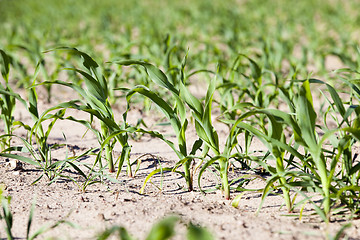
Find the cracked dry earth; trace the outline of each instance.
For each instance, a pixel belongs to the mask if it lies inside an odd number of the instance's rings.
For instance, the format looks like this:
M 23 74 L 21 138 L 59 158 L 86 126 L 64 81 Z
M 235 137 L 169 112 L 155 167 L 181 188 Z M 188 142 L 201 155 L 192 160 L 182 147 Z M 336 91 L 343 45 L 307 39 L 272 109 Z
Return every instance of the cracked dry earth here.
M 327 226 L 315 215 L 311 215 L 310 206 L 304 210 L 304 217 L 300 220 L 296 217 L 288 217 L 281 197 L 277 195 L 268 196 L 259 214 L 255 214 L 261 201 L 261 192 L 247 192 L 243 195 L 237 208 L 233 207 L 230 200 L 225 200 L 219 190 L 213 191 L 206 194 L 201 193 L 195 181 L 195 192 L 185 192 L 185 180 L 175 173 L 156 174 L 146 186 L 144 194 L 138 194 L 147 175 L 157 167 L 172 167 L 177 161 L 176 156 L 167 145 L 159 140 L 144 135 L 139 141 L 131 141 L 132 149 L 131 161 L 135 161 L 139 156 L 142 160 L 139 169 L 133 178 L 126 177 L 126 172 L 122 172 L 116 183 L 108 181 L 102 184 L 98 183 L 88 186 L 85 192 L 80 191 L 79 185 L 83 184 L 85 180 L 70 171 L 66 173 L 78 180 L 77 185 L 73 182 L 63 179 L 48 185 L 49 181 L 44 177 L 36 184 L 31 184 L 42 172 L 27 164 L 23 164 L 20 170 L 14 170 L 4 158 L 0 159 L 0 184 L 5 188 L 4 195 L 12 197 L 11 208 L 14 218 L 13 232 L 15 237 L 19 239 L 24 239 L 26 235 L 26 225 L 32 201 L 36 200 L 32 232 L 47 224 L 52 224 L 61 219 L 66 219 L 76 227 L 62 224 L 43 235 L 39 239 L 51 237 L 62 239 L 95 239 L 97 234 L 109 227 L 116 225 L 125 227 L 131 235 L 139 239 L 144 239 L 154 223 L 166 216 L 171 215 L 179 215 L 183 223 L 192 222 L 205 227 L 218 239 L 244 239 L 248 240 L 257 239 L 325 239 L 325 233 L 335 234 L 345 222 L 339 221 L 332 222 Z M 58 121 L 50 137 L 50 143 L 64 143 L 62 132 L 66 135 L 67 147 L 60 147 L 52 153 L 53 159 L 63 159 L 67 152 L 71 154 L 78 154 L 90 148 L 98 146 L 97 140 L 90 134 L 83 136 L 85 129 L 78 125 L 64 121 Z M 217 183 L 216 176 L 209 170 L 203 176 L 201 185 L 204 190 L 214 189 Z M 352 227 L 346 230 L 351 240 L 360 239 L 360 220 L 352 220 Z M 258 178 L 247 186 L 252 189 L 264 187 L 264 181 Z M 184 225 L 178 223 L 176 239 L 184 239 L 185 235 Z M 244 172 L 234 167 L 230 174 L 230 179 L 241 176 Z M 225 140 L 226 128 L 220 125 L 215 125 L 221 138 Z M 171 129 L 166 126 L 161 126 L 161 132 L 169 135 L 174 140 Z M 94 155 L 79 161 L 90 164 L 94 162 Z M 254 141 L 252 149 L 265 149 L 259 142 Z M 196 138 L 194 131 L 189 131 L 188 136 L 190 141 Z M 5 238 L 4 226 L 0 227 L 0 238 Z M 75 112 L 77 118 L 82 118 L 81 114 Z M 231 193 L 233 198 L 241 193 Z M 154 120 L 149 117 L 147 123 Z M 25 116 L 25 112 L 19 115 Z

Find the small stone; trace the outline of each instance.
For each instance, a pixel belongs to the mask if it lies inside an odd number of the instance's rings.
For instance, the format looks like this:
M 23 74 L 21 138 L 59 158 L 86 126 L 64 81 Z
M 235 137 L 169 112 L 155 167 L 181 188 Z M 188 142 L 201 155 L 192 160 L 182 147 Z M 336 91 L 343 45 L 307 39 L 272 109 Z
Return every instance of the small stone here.
M 15 171 L 25 170 L 23 169 L 23 165 L 20 161 L 11 159 L 12 160 L 7 160 L 7 166 L 10 170 Z
M 98 217 L 98 219 L 105 221 L 106 220 L 104 214 L 103 213 L 99 213 L 97 217 Z

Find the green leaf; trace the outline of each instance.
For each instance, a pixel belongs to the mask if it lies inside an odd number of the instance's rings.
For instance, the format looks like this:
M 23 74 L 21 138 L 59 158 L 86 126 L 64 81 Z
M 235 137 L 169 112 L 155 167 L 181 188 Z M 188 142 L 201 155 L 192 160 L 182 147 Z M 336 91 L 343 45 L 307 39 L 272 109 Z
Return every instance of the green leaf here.
M 39 163 L 35 161 L 31 158 L 26 157 L 14 154 L 6 153 L 0 153 L 0 156 L 7 158 L 15 159 L 21 161 L 35 166 L 39 166 Z
M 221 158 L 221 156 L 215 156 L 215 157 L 205 163 L 200 170 L 198 177 L 198 185 L 201 192 L 203 192 L 203 191 L 201 187 L 201 179 L 202 175 L 206 169 Z
M 297 102 L 297 109 L 296 107 L 297 118 L 301 132 L 302 139 L 303 139 L 311 151 L 314 152 L 318 151 L 317 141 L 315 135 L 315 123 L 317 116 L 314 110 L 313 105 L 312 97 L 309 82 L 310 81 L 306 80 L 301 87 Z
M 174 227 L 175 229 L 175 225 L 179 220 L 179 218 L 175 216 L 171 216 L 164 219 L 154 225 L 146 239 L 147 240 L 164 240 L 169 239 L 175 234 Z
M 82 52 L 75 48 L 65 47 L 60 47 L 53 49 L 44 52 L 59 51 L 67 51 L 71 54 L 79 56 L 83 58 L 83 65 L 88 69 L 93 68 L 97 68 L 99 65 L 87 54 L 83 52 Z
M 120 65 L 126 65 L 126 66 L 130 65 L 134 65 L 134 64 L 143 66 L 145 68 L 146 72 L 152 81 L 153 81 L 157 84 L 169 90 L 175 94 L 175 95 L 179 95 L 177 90 L 175 88 L 168 80 L 165 74 L 159 69 L 152 65 L 152 64 L 140 61 L 132 60 L 124 60 L 126 61 L 121 61 L 113 62 Z
M 203 114 L 203 107 L 200 101 L 194 96 L 193 96 L 183 83 L 181 81 L 180 86 L 180 96 L 186 103 L 195 113 L 200 119 L 202 118 Z
M 3 67 L 2 69 L 1 67 L 1 73 L 4 79 L 6 84 L 8 84 L 9 73 L 10 69 L 10 60 L 8 56 L 4 51 L 0 49 L 0 53 L 2 57 Z
M 128 103 L 130 102 L 130 98 L 136 93 L 139 93 L 147 97 L 156 104 L 165 115 L 166 117 L 170 122 L 174 130 L 176 135 L 179 136 L 181 129 L 181 123 L 173 109 L 160 97 L 155 93 L 151 91 L 144 86 L 137 86 L 129 91 L 126 97 Z
M 11 197 L 5 197 L 1 194 L 3 194 L 3 189 L 0 189 L 0 198 L 2 210 L 2 214 L 0 214 L 0 219 L 4 219 L 6 224 L 5 229 L 7 236 L 7 238 L 11 240 L 15 238 L 12 235 L 12 229 L 11 231 L 13 224 L 13 216 L 11 212 L 10 205 Z
M 240 54 L 239 53 L 237 61 L 240 57 L 244 57 L 248 60 L 249 60 L 251 72 L 251 76 L 256 80 L 259 86 L 261 86 L 261 79 L 262 73 L 261 69 L 257 63 L 253 60 L 244 54 Z
M 150 179 L 153 176 L 158 173 L 163 172 L 174 172 L 178 173 L 182 176 L 184 177 L 182 173 L 177 171 L 173 171 L 175 170 L 172 168 L 158 168 L 160 169 L 156 169 L 152 171 L 152 172 L 148 174 L 144 181 L 142 188 L 140 190 L 140 194 L 144 194 L 145 188 L 147 183 Z
M 325 84 L 334 102 L 334 103 L 338 110 L 341 116 L 344 118 L 345 114 L 345 108 L 341 99 L 337 92 L 332 86 L 328 84 L 323 81 L 316 79 L 309 79 L 309 83 L 316 83 Z
M 243 192 L 238 195 L 232 200 L 231 205 L 236 208 L 238 208 L 240 201 L 245 193 L 247 192 L 245 191 Z
M 339 229 L 334 237 L 331 237 L 330 235 L 329 239 L 334 240 L 339 240 L 344 239 L 344 231 L 352 226 L 352 223 L 349 223 L 342 225 L 340 229 Z M 345 238 L 346 240 L 346 237 Z
M 199 226 L 197 226 L 195 225 L 190 222 L 187 229 L 187 240 L 211 240 L 215 238 L 204 228 Z
M 33 202 L 31 206 L 29 215 L 27 224 L 26 239 L 30 239 L 30 231 L 33 219 L 34 212 L 36 204 L 36 197 L 35 199 L 34 197 Z
M 104 104 L 106 101 L 107 97 L 106 92 L 107 86 L 102 86 L 99 81 L 97 81 L 94 77 L 87 73 L 79 69 L 71 68 L 67 68 L 64 70 L 70 70 L 75 71 L 79 73 L 85 77 L 85 83 L 88 90 L 88 93 L 93 96 L 94 96 Z
M 211 114 L 212 110 L 212 100 L 216 85 L 216 78 L 212 79 L 208 88 L 205 100 L 205 109 L 203 117 L 202 115 L 202 120 L 204 128 L 205 131 L 208 136 L 209 139 L 211 139 L 211 143 L 215 146 L 214 147 L 218 153 L 219 151 L 219 141 L 217 133 L 212 124 Z
M 134 239 L 127 231 L 124 227 L 114 226 L 108 229 L 107 229 L 100 234 L 97 238 L 97 240 L 105 240 L 109 238 L 109 237 L 115 233 L 117 233 L 118 236 L 120 240 L 134 240 Z

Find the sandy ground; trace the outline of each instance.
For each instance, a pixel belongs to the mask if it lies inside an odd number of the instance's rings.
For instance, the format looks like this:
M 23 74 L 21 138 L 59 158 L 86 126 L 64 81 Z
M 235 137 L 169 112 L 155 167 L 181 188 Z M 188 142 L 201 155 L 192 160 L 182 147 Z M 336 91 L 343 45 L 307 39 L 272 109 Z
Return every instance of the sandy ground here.
M 11 207 L 14 217 L 13 233 L 17 239 L 26 239 L 26 224 L 32 202 L 36 199 L 34 218 L 31 233 L 35 231 L 44 225 L 50 225 L 61 219 L 66 219 L 77 227 L 72 227 L 62 224 L 43 235 L 39 239 L 51 237 L 62 239 L 95 239 L 97 234 L 109 227 L 116 225 L 125 227 L 129 233 L 139 239 L 144 239 L 154 223 L 166 216 L 173 215 L 180 216 L 184 224 L 191 222 L 205 227 L 218 239 L 325 239 L 326 233 L 334 235 L 346 221 L 335 221 L 326 226 L 311 210 L 311 206 L 306 206 L 303 218 L 284 216 L 287 215 L 281 196 L 272 195 L 267 198 L 260 213 L 255 215 L 261 201 L 261 192 L 246 192 L 241 199 L 237 209 L 231 205 L 232 200 L 225 200 L 220 190 L 215 190 L 206 194 L 201 193 L 195 181 L 195 191 L 189 192 L 185 191 L 185 180 L 175 173 L 156 174 L 146 186 L 144 195 L 139 193 L 147 175 L 156 168 L 174 166 L 178 159 L 168 146 L 159 140 L 144 135 L 139 141 L 131 140 L 132 150 L 131 161 L 141 157 L 142 161 L 139 169 L 133 178 L 127 177 L 125 172 L 121 173 L 117 183 L 108 181 L 88 186 L 85 192 L 80 191 L 80 187 L 70 181 L 63 179 L 49 185 L 49 181 L 45 177 L 35 185 L 31 184 L 42 172 L 27 164 L 23 164 L 23 170 L 13 170 L 4 158 L 0 159 L 0 183 L 5 188 L 4 195 L 12 197 Z M 65 143 L 62 134 L 66 135 L 67 146 L 56 149 L 52 154 L 53 158 L 63 160 L 67 152 L 71 155 L 78 154 L 92 147 L 99 147 L 96 139 L 90 132 L 83 137 L 85 129 L 81 125 L 66 121 L 59 121 L 55 126 L 48 143 Z M 202 189 L 207 190 L 213 189 L 218 183 L 213 173 L 210 171 L 205 173 L 202 179 Z M 346 230 L 346 234 L 353 240 L 360 239 L 360 220 L 352 220 L 352 227 Z M 143 115 L 135 109 L 130 116 L 133 121 L 142 116 L 149 125 L 160 119 L 152 114 Z M 170 134 L 171 140 L 175 139 L 169 126 L 156 126 L 153 128 L 164 134 Z M 250 183 L 249 188 L 264 188 L 265 181 L 258 179 Z M 216 123 L 222 143 L 227 133 L 226 127 Z M 235 167 L 230 174 L 230 180 L 247 173 Z M 21 116 L 22 120 L 31 122 L 23 108 L 19 105 L 17 117 Z M 180 223 L 177 228 L 178 235 L 173 239 L 185 239 L 184 227 Z M 190 142 L 195 140 L 195 130 L 190 130 L 187 134 Z M 265 148 L 255 140 L 251 148 L 259 150 Z M 72 172 L 67 173 L 78 180 L 78 184 L 82 185 L 83 179 Z M 91 164 L 94 160 L 94 156 L 80 160 L 84 163 Z M 86 119 L 86 115 L 72 111 L 72 115 Z M 0 238 L 5 239 L 6 235 L 3 227 L 0 227 Z M 118 156 L 121 149 L 117 147 L 114 156 Z M 232 199 L 241 193 L 232 192 Z

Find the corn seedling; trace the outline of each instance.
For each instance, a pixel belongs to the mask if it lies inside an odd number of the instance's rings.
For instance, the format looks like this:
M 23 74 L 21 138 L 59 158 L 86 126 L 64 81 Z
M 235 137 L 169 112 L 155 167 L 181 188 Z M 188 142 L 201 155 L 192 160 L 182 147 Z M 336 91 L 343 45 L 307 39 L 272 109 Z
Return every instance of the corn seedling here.
M 56 120 L 49 124 L 48 132 L 44 132 L 41 124 L 39 125 L 35 124 L 33 128 L 18 121 L 17 124 L 23 127 L 30 132 L 30 141 L 31 143 L 32 136 L 35 135 L 36 142 L 38 146 L 39 154 L 34 151 L 32 152 L 37 155 L 36 160 L 41 164 L 45 164 L 44 166 L 45 168 L 50 165 L 51 157 L 49 154 L 49 147 L 47 143 L 47 138 Z M 30 88 L 28 92 L 29 94 L 29 101 L 24 100 L 19 94 L 15 93 L 9 89 L 5 90 L 1 90 L 2 95 L 6 98 L 11 98 L 15 105 L 15 100 L 20 101 L 28 110 L 32 118 L 36 122 L 39 117 L 37 105 L 37 97 L 36 93 L 35 88 Z M 7 134 L 0 137 L 6 140 L 14 136 L 10 133 Z M 31 145 L 25 138 L 21 138 L 28 149 Z M 18 156 L 10 153 L 7 156 L 17 159 Z M 39 69 L 37 66 L 34 76 L 34 82 L 37 75 Z M 14 149 L 10 146 L 3 152 L 9 152 Z M 59 112 L 58 114 L 64 114 Z
M 329 221 L 331 213 L 331 207 L 333 203 L 331 198 L 338 198 L 344 190 L 348 188 L 350 192 L 353 191 L 358 191 L 356 186 L 346 187 L 342 184 L 334 187 L 333 183 L 338 182 L 336 175 L 336 168 L 342 156 L 344 164 L 348 166 L 344 173 L 347 174 L 351 172 L 353 174 L 358 171 L 357 165 L 353 167 L 351 161 L 351 153 L 349 150 L 350 140 L 346 133 L 349 133 L 358 139 L 358 126 L 355 124 L 352 126 L 327 130 L 325 129 L 324 135 L 320 138 L 316 131 L 316 122 L 317 116 L 313 106 L 312 95 L 310 91 L 310 82 L 315 83 L 324 83 L 320 81 L 311 79 L 303 82 L 299 92 L 296 96 L 293 106 L 295 107 L 295 118 L 287 122 L 293 132 L 295 142 L 304 147 L 306 151 L 310 154 L 308 158 L 300 158 L 302 164 L 312 173 L 312 177 L 302 180 L 313 182 L 309 185 L 317 186 L 317 192 L 321 193 L 323 197 L 323 203 L 322 201 L 323 210 L 320 212 L 319 208 L 316 208 L 325 221 Z M 343 117 L 343 122 L 348 122 L 348 115 L 353 111 L 351 107 L 347 112 L 340 98 L 334 89 L 330 85 L 326 84 L 336 108 Z M 323 148 L 325 141 L 329 139 L 333 146 L 337 151 L 336 155 L 334 151 L 329 151 Z M 339 138 L 335 138 L 333 134 L 340 133 Z M 355 119 L 354 123 L 358 122 Z
M 180 160 L 178 164 L 184 165 L 184 173 L 186 181 L 188 184 L 188 189 L 192 191 L 192 184 L 193 174 L 190 170 L 191 160 L 195 158 L 194 155 L 204 141 L 205 145 L 200 160 L 205 157 L 210 149 L 215 153 L 214 159 L 219 162 L 220 168 L 220 176 L 224 193 L 226 199 L 230 199 L 230 189 L 227 175 L 228 169 L 228 163 L 229 159 L 226 157 L 220 157 L 220 150 L 218 136 L 216 131 L 212 125 L 211 115 L 213 94 L 215 90 L 216 78 L 211 81 L 206 95 L 204 104 L 190 93 L 185 84 L 184 68 L 186 61 L 185 57 L 181 69 L 182 78 L 177 83 L 179 90 L 171 83 L 163 72 L 152 65 L 148 63 L 135 61 L 123 61 L 117 63 L 124 65 L 136 64 L 144 66 L 148 75 L 154 82 L 170 91 L 175 100 L 175 108 L 173 108 L 154 93 L 144 87 L 140 86 L 129 91 L 127 98 L 128 100 L 136 92 L 148 97 L 157 105 L 158 105 L 170 122 L 177 136 L 178 140 L 179 148 L 176 152 Z M 186 116 L 185 103 L 190 110 L 195 121 L 195 126 L 199 139 L 194 144 L 190 155 L 187 154 L 186 145 L 185 132 L 188 122 Z M 171 142 L 171 147 L 174 149 Z
M 12 134 L 14 127 L 14 118 L 13 116 L 16 102 L 14 97 L 5 93 L 9 92 L 13 92 L 9 85 L 10 60 L 8 56 L 4 51 L 0 49 L 1 58 L 2 60 L 1 69 L 1 73 L 3 77 L 4 81 L 4 85 L 0 84 L 0 106 L 1 114 L 0 116 L 4 125 L 4 131 L 9 137 L 4 137 L 0 143 L 0 149 L 1 151 L 10 146 L 11 137 L 9 136 Z
M 188 125 L 188 121 L 186 117 L 185 102 L 181 99 L 179 91 L 168 80 L 165 74 L 159 69 L 148 63 L 128 60 L 128 61 L 117 62 L 117 64 L 126 65 L 137 64 L 145 67 L 147 73 L 152 81 L 153 81 L 160 86 L 168 90 L 174 98 L 176 103 L 175 107 L 171 106 L 154 92 L 143 86 L 138 86 L 130 90 L 127 94 L 128 110 L 130 106 L 130 99 L 136 92 L 148 98 L 157 105 L 169 121 L 177 137 L 178 143 L 178 148 L 170 141 L 165 139 L 161 134 L 149 131 L 151 135 L 158 137 L 166 142 L 175 152 L 184 166 L 184 174 L 186 182 L 188 186 L 188 190 L 192 191 L 193 187 L 192 182 L 192 178 L 190 170 L 190 165 L 196 151 L 202 146 L 202 142 L 197 140 L 194 144 L 190 156 L 187 152 L 185 133 Z
M 106 79 L 101 73 L 99 69 L 99 65 L 88 55 L 85 53 L 73 48 L 60 48 L 56 50 L 66 51 L 71 54 L 79 56 L 83 59 L 83 64 L 88 72 L 83 71 L 79 69 L 72 68 L 67 70 L 75 71 L 84 77 L 84 81 L 86 86 L 86 89 L 74 84 L 58 80 L 57 81 L 45 82 L 42 84 L 60 84 L 71 88 L 77 92 L 83 98 L 82 105 L 78 105 L 73 103 L 68 103 L 68 107 L 87 112 L 93 117 L 100 119 L 101 129 L 100 142 L 106 139 L 111 133 L 119 131 L 125 128 L 127 124 L 124 122 L 121 126 L 116 122 L 108 99 L 108 88 Z M 124 162 L 127 162 L 127 171 L 129 176 L 132 176 L 131 166 L 129 160 L 131 148 L 128 143 L 128 137 L 127 133 L 124 133 L 116 135 L 116 140 L 122 145 L 122 150 L 118 166 L 117 176 L 119 175 Z M 115 168 L 113 159 L 112 148 L 113 144 L 110 143 L 105 146 L 105 152 L 110 172 L 115 172 Z
M 233 123 L 230 136 L 227 141 L 233 144 L 227 144 L 230 146 L 236 143 L 236 138 L 240 131 L 245 131 L 255 136 L 268 148 L 268 152 L 272 155 L 275 160 L 275 168 L 261 160 L 252 159 L 255 161 L 268 172 L 273 176 L 267 180 L 267 184 L 263 191 L 263 199 L 267 196 L 270 189 L 276 181 L 279 181 L 287 209 L 290 212 L 293 208 L 293 202 L 290 197 L 290 190 L 288 186 L 288 179 L 290 179 L 294 176 L 298 175 L 298 173 L 287 170 L 289 163 L 293 157 L 286 159 L 285 157 L 288 153 L 302 159 L 302 155 L 287 142 L 284 132 L 284 122 L 291 120 L 291 117 L 287 114 L 275 109 L 269 109 L 253 108 L 242 115 Z M 269 121 L 268 127 L 261 125 L 257 128 L 248 123 L 245 122 L 247 119 L 255 115 L 261 115 L 259 114 L 266 116 Z
M 45 115 L 47 112 L 40 116 L 38 111 L 37 96 L 35 88 L 35 84 L 33 87 L 29 88 L 29 100 L 27 101 L 18 94 L 10 90 L 2 90 L 2 94 L 6 97 L 10 97 L 22 103 L 26 107 L 34 122 L 32 127 L 21 122 L 16 121 L 16 124 L 24 128 L 29 134 L 29 139 L 14 135 L 11 133 L 0 136 L 1 139 L 7 139 L 17 137 L 23 144 L 23 146 L 14 147 L 10 146 L 2 151 L 0 155 L 1 156 L 18 160 L 18 161 L 22 161 L 37 167 L 42 170 L 43 174 L 33 182 L 35 183 L 41 179 L 45 174 L 51 182 L 56 180 L 59 177 L 64 177 L 61 173 L 64 169 L 70 166 L 84 175 L 79 168 L 78 168 L 67 158 L 63 161 L 54 162 L 51 155 L 52 149 L 57 148 L 57 144 L 51 146 L 48 142 L 49 136 L 57 120 L 63 118 L 65 114 L 65 109 L 61 109 L 54 114 L 49 114 Z M 12 153 L 15 151 L 29 153 L 32 157 L 28 157 Z M 46 120 L 50 122 L 45 130 L 43 124 Z M 39 68 L 37 68 L 35 72 L 34 79 L 36 78 Z M 33 146 L 33 141 L 35 139 L 36 146 Z

